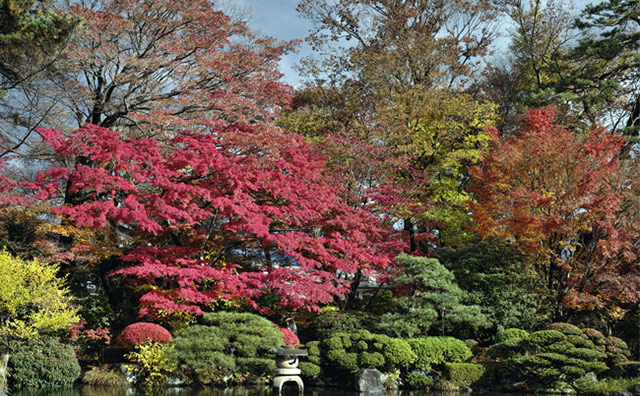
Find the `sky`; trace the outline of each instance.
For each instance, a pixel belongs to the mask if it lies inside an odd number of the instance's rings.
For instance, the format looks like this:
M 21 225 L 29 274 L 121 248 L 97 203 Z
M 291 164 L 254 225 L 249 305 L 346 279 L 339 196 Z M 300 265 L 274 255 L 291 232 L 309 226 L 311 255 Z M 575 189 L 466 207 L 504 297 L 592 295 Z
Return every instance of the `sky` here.
M 297 39 L 304 40 L 308 33 L 311 27 L 311 22 L 300 17 L 296 11 L 296 7 L 299 0 L 231 0 L 234 4 L 250 13 L 250 17 L 248 24 L 252 30 L 282 40 L 288 40 Z M 295 54 L 289 54 L 284 56 L 280 63 L 280 70 L 285 74 L 283 81 L 294 86 L 299 85 L 301 82 L 295 67 L 303 57 L 312 54 L 310 46 L 303 41 L 299 46 L 299 52 Z
M 299 0 L 227 0 L 227 3 L 249 14 L 248 24 L 253 31 L 283 40 L 299 39 L 304 41 L 312 26 L 311 22 L 300 17 L 296 10 Z M 285 55 L 280 63 L 280 69 L 284 74 L 283 81 L 295 87 L 300 85 L 302 81 L 295 67 L 302 58 L 313 53 L 309 44 L 303 41 L 300 45 L 298 53 Z M 587 3 L 598 3 L 598 0 L 566 0 L 578 10 L 582 9 Z M 501 46 L 507 45 L 508 40 L 506 36 L 509 26 L 504 26 L 501 30 L 503 36 L 496 41 L 498 54 Z

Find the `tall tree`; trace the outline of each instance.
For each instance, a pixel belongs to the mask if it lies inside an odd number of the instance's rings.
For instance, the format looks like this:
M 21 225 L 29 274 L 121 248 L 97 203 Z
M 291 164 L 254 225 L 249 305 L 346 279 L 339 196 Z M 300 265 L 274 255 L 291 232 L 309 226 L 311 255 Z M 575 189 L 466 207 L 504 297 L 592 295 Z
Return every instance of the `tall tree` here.
M 3 0 L 0 4 L 0 90 L 13 88 L 42 71 L 59 53 L 63 49 L 81 18 L 67 13 L 55 12 L 49 1 L 21 0 Z
M 155 0 L 106 0 L 97 2 L 60 2 L 61 10 L 84 20 L 83 29 L 78 30 L 67 47 L 52 65 L 38 74 L 31 84 L 22 85 L 0 100 L 0 131 L 13 143 L 22 141 L 25 135 L 35 127 L 54 127 L 62 130 L 81 126 L 87 122 L 125 132 L 131 136 L 147 136 L 171 133 L 189 123 L 192 129 L 195 118 L 202 115 L 234 121 L 260 122 L 274 116 L 282 104 L 290 102 L 291 88 L 278 81 L 281 75 L 277 68 L 278 59 L 294 44 L 254 35 L 243 22 L 236 21 L 215 8 L 213 3 L 203 0 L 189 0 L 182 2 Z M 27 139 L 26 144 L 36 145 L 36 141 Z
M 302 15 L 316 22 L 309 39 L 318 48 L 338 39 L 351 40 L 355 44 L 334 51 L 328 61 L 334 64 L 333 68 L 313 68 L 311 89 L 317 90 L 336 81 L 346 81 L 337 88 L 356 106 L 347 128 L 352 128 L 370 144 L 389 147 L 395 158 L 402 158 L 405 164 L 388 177 L 407 191 L 409 200 L 398 206 L 395 216 L 403 219 L 413 249 L 417 248 L 417 234 L 427 235 L 433 228 L 438 228 L 440 237 L 447 237 L 443 225 L 456 223 L 464 211 L 462 203 L 467 200 L 463 192 L 466 165 L 477 159 L 477 150 L 487 143 L 489 135 L 484 133 L 484 126 L 494 123 L 493 107 L 462 94 L 482 55 L 486 54 L 494 33 L 491 29 L 495 16 L 488 1 L 364 1 L 354 0 L 338 2 L 302 0 L 298 8 Z M 313 71 L 336 70 L 341 77 L 318 75 Z M 307 107 L 298 111 L 304 117 L 310 114 Z
M 576 135 L 554 123 L 555 113 L 549 109 L 531 110 L 522 120 L 521 128 L 516 136 L 505 140 L 496 136 L 481 165 L 472 168 L 472 189 L 478 202 L 472 204 L 472 216 L 477 222 L 477 231 L 484 239 L 497 239 L 515 247 L 537 265 L 538 273 L 555 297 L 556 320 L 564 320 L 576 311 L 607 311 L 638 299 L 640 283 L 637 242 L 639 237 L 637 183 L 625 167 L 620 167 L 617 157 L 625 140 L 600 129 L 583 135 Z

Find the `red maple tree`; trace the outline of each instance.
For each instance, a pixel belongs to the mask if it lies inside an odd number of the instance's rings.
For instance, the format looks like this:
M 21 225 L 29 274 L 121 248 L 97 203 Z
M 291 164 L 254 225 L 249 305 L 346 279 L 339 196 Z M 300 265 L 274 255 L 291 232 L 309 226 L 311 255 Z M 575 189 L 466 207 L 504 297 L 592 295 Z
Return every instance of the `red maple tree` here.
M 74 197 L 52 211 L 78 226 L 112 230 L 113 241 L 123 253 L 119 260 L 123 265 L 112 272 L 133 279 L 136 285 L 146 285 L 147 292 L 141 298 L 141 314 L 147 316 L 179 311 L 200 314 L 202 307 L 221 299 L 239 299 L 257 308 L 255 300 L 268 290 L 279 298 L 280 305 L 294 309 L 317 309 L 318 304 L 329 302 L 348 291 L 350 275 L 362 270 L 374 269 L 385 271 L 403 244 L 387 238 L 389 231 L 378 226 L 378 221 L 366 211 L 353 208 L 340 199 L 335 188 L 323 180 L 323 162 L 295 135 L 267 125 L 227 124 L 218 120 L 200 119 L 200 125 L 209 124 L 209 133 L 194 133 L 184 130 L 175 137 L 166 139 L 124 139 L 120 133 L 90 124 L 69 134 L 52 129 L 39 130 L 40 135 L 62 160 L 80 158 L 73 168 L 51 168 L 27 186 L 37 191 L 39 199 L 49 199 L 66 194 Z
M 473 217 L 477 223 L 477 232 L 485 239 L 495 238 L 517 246 L 534 264 L 555 297 L 557 319 L 565 319 L 572 311 L 610 308 L 638 300 L 640 289 L 638 242 L 640 226 L 638 215 L 637 184 L 617 157 L 625 140 L 600 129 L 581 135 L 575 134 L 554 123 L 555 113 L 551 108 L 532 110 L 522 118 L 519 132 L 512 138 L 504 139 L 495 134 L 494 140 L 481 165 L 472 167 L 472 189 L 478 201 L 472 203 Z

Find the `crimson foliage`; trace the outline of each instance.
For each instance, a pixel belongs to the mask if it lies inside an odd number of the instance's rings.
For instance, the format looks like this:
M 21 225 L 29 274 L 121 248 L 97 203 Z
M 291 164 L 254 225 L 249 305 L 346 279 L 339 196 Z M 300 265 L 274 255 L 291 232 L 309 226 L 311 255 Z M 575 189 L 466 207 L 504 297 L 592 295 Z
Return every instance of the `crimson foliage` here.
M 170 139 L 125 139 L 120 133 L 89 124 L 68 135 L 53 129 L 38 130 L 41 136 L 60 158 L 76 165 L 71 168 L 50 168 L 29 185 L 40 199 L 63 198 L 65 203 L 53 212 L 80 227 L 111 230 L 112 241 L 119 251 L 122 265 L 111 273 L 129 278 L 135 286 L 144 286 L 141 316 L 156 316 L 175 311 L 201 314 L 201 307 L 222 299 L 237 299 L 257 309 L 256 299 L 268 291 L 278 298 L 280 306 L 312 310 L 349 290 L 348 275 L 371 269 L 384 273 L 403 244 L 388 239 L 389 230 L 379 227 L 377 219 L 363 210 L 352 208 L 340 199 L 335 187 L 323 181 L 323 161 L 311 152 L 310 148 L 294 135 L 266 125 L 227 124 L 222 121 L 200 120 L 209 127 L 205 134 L 182 131 Z
M 145 322 L 136 322 L 125 327 L 116 340 L 118 344 L 128 348 L 132 348 L 140 344 L 151 341 L 165 343 L 171 341 L 172 337 L 168 330 L 157 324 Z

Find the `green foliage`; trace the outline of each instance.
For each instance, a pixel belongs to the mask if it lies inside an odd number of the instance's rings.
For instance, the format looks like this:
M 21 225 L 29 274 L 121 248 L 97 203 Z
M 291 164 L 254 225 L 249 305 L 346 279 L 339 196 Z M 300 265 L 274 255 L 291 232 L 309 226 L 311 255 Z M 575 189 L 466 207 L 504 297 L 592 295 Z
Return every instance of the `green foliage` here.
M 608 396 L 621 391 L 632 392 L 634 388 L 640 385 L 640 378 L 629 379 L 623 378 L 616 379 L 612 378 L 606 378 L 586 385 L 580 389 L 580 393 L 588 395 Z
M 568 336 L 571 335 L 575 335 L 580 336 L 584 333 L 583 332 L 580 328 L 574 325 L 568 323 L 556 322 L 557 323 L 553 323 L 547 328 L 552 330 L 556 330 Z
M 455 363 L 464 362 L 470 359 L 473 355 L 469 347 L 463 341 L 450 337 L 420 337 L 407 340 L 416 355 L 416 359 L 414 367 L 420 370 L 427 370 L 441 365 L 448 362 Z
M 488 382 L 483 378 L 488 371 L 484 365 L 477 363 L 444 363 L 444 372 L 445 378 L 457 387 L 471 386 L 481 381 Z
M 419 389 L 424 390 L 429 388 L 434 385 L 435 380 L 433 376 L 427 374 L 427 373 L 419 371 L 412 371 L 405 377 L 404 383 L 408 388 L 413 389 Z
M 279 347 L 283 345 L 282 335 L 275 324 L 255 314 L 245 313 L 218 312 L 203 315 L 202 320 L 203 324 L 189 326 L 176 332 L 173 342 L 174 349 L 171 353 L 171 357 L 190 382 L 202 385 L 222 385 L 234 382 L 239 383 L 251 378 L 267 375 L 273 367 L 273 357 L 266 354 L 269 349 Z
M 405 368 L 414 363 L 417 357 L 408 342 L 402 339 L 396 338 L 390 338 L 388 343 L 383 350 L 383 352 L 386 363 L 388 369 Z
M 42 333 L 52 332 L 68 328 L 71 324 L 79 322 L 77 311 L 72 305 L 64 280 L 55 276 L 60 268 L 56 265 L 41 263 L 36 260 L 26 262 L 11 255 L 4 249 L 0 254 L 0 319 L 0 334 L 23 338 L 30 338 Z
M 81 20 L 69 13 L 58 12 L 52 8 L 45 6 L 46 2 L 31 0 L 4 0 L 0 5 L 0 75 L 10 82 L 19 81 L 40 68 L 54 57 L 65 45 L 66 41 Z
M 330 310 L 317 316 L 313 321 L 311 328 L 312 333 L 310 338 L 315 339 L 323 340 L 335 333 L 354 333 L 366 328 L 369 328 L 371 321 L 370 315 L 366 313 L 357 311 L 340 311 Z
M 454 274 L 458 286 L 467 293 L 466 303 L 481 306 L 482 312 L 494 328 L 512 328 L 537 329 L 549 322 L 552 311 L 547 303 L 548 293 L 532 266 L 523 255 L 511 247 L 500 243 L 472 240 L 456 248 L 446 247 L 438 253 L 439 260 Z
M 8 380 L 10 389 L 21 389 L 50 388 L 70 386 L 81 375 L 81 370 L 72 347 L 61 343 L 57 338 L 43 335 L 34 337 L 28 340 L 3 337 L 0 341 L 0 349 L 9 354 L 8 370 L 9 376 Z
M 299 363 L 299 367 L 301 371 L 301 375 L 306 378 L 317 378 L 321 375 L 322 371 L 321 367 L 319 365 L 309 362 L 304 362 L 304 361 Z
M 335 333 L 320 343 L 318 348 L 315 342 L 306 344 L 309 351 L 309 361 L 315 364 L 322 364 L 335 367 L 341 370 L 354 372 L 363 368 L 377 368 L 389 371 L 408 367 L 415 361 L 416 356 L 407 342 L 401 339 L 392 338 L 385 335 L 371 333 L 365 329 L 355 333 Z M 321 351 L 321 357 L 316 353 Z
M 553 388 L 578 379 L 590 372 L 597 374 L 609 370 L 606 363 L 607 355 L 601 351 L 605 347 L 596 345 L 588 338 L 587 333 L 599 339 L 599 335 L 589 329 L 582 330 L 575 326 L 564 323 L 557 323 L 552 325 L 546 330 L 541 330 L 521 338 L 508 338 L 490 347 L 488 352 L 490 356 L 504 362 L 506 366 L 519 370 L 526 380 L 534 384 L 543 384 L 545 389 Z
M 177 368 L 176 364 L 171 358 L 171 351 L 174 346 L 168 346 L 160 342 L 153 341 L 135 345 L 135 351 L 128 354 L 127 358 L 138 365 L 138 370 L 140 384 L 147 388 L 155 388 L 165 385 L 167 377 L 176 372 Z
M 456 335 L 462 338 L 469 338 L 474 336 L 480 328 L 486 328 L 489 324 L 479 306 L 464 304 L 468 294 L 457 286 L 454 275 L 435 259 L 423 257 L 414 257 L 402 254 L 396 258 L 396 262 L 403 267 L 402 274 L 395 280 L 398 288 L 409 289 L 407 295 L 397 299 L 398 312 L 383 314 L 379 320 L 373 324 L 373 329 L 378 332 L 398 337 L 412 337 L 426 335 L 431 331 L 441 333 L 443 329 L 449 334 Z
M 521 329 L 515 328 L 508 328 L 510 329 L 499 330 L 495 337 L 495 341 L 498 343 L 514 339 L 518 340 L 529 336 L 529 332 Z

